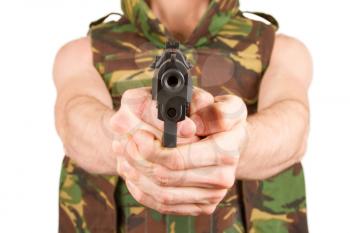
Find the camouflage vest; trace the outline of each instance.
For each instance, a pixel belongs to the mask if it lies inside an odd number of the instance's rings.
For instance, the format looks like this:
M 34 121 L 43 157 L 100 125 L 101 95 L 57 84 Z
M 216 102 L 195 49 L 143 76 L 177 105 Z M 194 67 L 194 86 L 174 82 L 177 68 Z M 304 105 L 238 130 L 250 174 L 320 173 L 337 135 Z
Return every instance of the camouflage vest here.
M 129 193 L 123 180 L 115 176 L 104 176 L 90 174 L 78 167 L 66 155 L 62 166 L 59 201 L 60 213 L 59 233 L 147 233 L 237 233 L 241 232 L 258 233 L 307 233 L 305 194 L 303 171 L 301 165 L 297 164 L 272 178 L 262 181 L 237 181 L 213 214 L 209 216 L 186 217 L 163 215 L 136 202 Z M 212 0 L 207 11 L 188 40 L 181 43 L 181 49 L 194 66 L 192 73 L 195 84 L 215 95 L 236 94 L 243 98 L 251 114 L 256 112 L 260 82 L 268 65 L 274 41 L 277 22 L 267 15 L 259 14 L 271 21 L 272 25 L 246 18 L 239 9 L 238 0 Z M 121 95 L 126 89 L 150 85 L 153 72 L 148 68 L 155 56 L 161 53 L 166 40 L 172 36 L 153 14 L 145 0 L 122 0 L 124 15 L 118 21 L 104 22 L 105 18 L 93 22 L 89 32 L 92 42 L 94 64 L 108 88 L 116 110 L 118 109 Z

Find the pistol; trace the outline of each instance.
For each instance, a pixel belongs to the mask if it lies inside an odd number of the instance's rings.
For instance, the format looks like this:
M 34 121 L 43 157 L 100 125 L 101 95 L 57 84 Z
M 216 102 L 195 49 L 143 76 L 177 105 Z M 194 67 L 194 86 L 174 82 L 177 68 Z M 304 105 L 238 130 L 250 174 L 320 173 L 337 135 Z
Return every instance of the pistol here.
M 177 123 L 184 120 L 186 116 L 189 116 L 190 112 L 190 105 L 192 97 L 192 81 L 190 73 L 192 66 L 179 48 L 179 43 L 176 41 L 168 41 L 164 51 L 161 56 L 157 56 L 151 66 L 154 70 L 154 75 L 152 81 L 152 99 L 157 101 L 158 118 L 164 122 L 164 130 L 162 142 L 163 146 L 169 148 L 174 148 L 177 144 Z

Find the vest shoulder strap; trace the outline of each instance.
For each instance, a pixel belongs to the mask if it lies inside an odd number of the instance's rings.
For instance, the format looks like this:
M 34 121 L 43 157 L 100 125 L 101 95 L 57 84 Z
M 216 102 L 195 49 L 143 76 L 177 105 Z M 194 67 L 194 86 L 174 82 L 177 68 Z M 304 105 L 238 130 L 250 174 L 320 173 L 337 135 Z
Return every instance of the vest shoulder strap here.
M 91 28 L 95 26 L 97 26 L 105 22 L 106 19 L 113 15 L 117 15 L 121 17 L 123 16 L 122 14 L 114 12 L 113 12 L 111 13 L 110 13 L 90 23 L 89 28 Z
M 240 14 L 241 15 L 243 16 L 244 13 L 252 14 L 260 17 L 268 21 L 272 26 L 272 28 L 273 26 L 276 32 L 279 28 L 279 24 L 278 22 L 272 15 L 261 12 L 251 11 L 241 11 Z

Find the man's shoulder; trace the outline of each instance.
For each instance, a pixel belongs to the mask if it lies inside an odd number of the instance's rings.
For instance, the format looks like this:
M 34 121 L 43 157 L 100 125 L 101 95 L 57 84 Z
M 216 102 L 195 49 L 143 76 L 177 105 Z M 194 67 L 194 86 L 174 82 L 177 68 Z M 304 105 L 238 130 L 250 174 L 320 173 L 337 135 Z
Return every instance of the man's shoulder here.
M 89 37 L 81 37 L 83 38 L 76 39 L 68 42 L 61 47 L 56 54 L 54 61 L 53 71 L 54 77 L 68 77 L 73 75 L 79 73 L 84 70 L 89 70 L 93 68 L 92 60 L 93 60 L 92 50 Z
M 296 38 L 285 34 L 279 33 L 275 35 L 275 49 L 280 49 L 284 51 L 284 52 L 288 51 L 305 55 L 309 55 L 309 50 L 305 44 L 300 40 Z
M 62 63 L 66 64 L 87 63 L 91 63 L 92 56 L 92 52 L 90 38 L 88 37 L 81 37 L 83 38 L 76 39 L 68 42 L 62 46 L 61 47 L 58 51 L 55 58 L 55 66 L 59 65 Z
M 91 55 L 91 45 L 90 38 L 87 36 L 81 38 L 70 41 L 64 44 L 58 51 L 56 55 L 56 61 L 59 60 L 64 59 L 77 57 L 77 56 L 81 58 L 84 57 Z
M 273 50 L 273 58 L 278 59 L 288 59 L 295 62 L 301 63 L 310 64 L 312 63 L 312 59 L 311 54 L 307 46 L 300 40 L 294 37 L 288 35 L 282 34 L 276 34 L 275 38 L 275 42 Z
M 270 67 L 272 67 L 277 70 L 281 71 L 283 70 L 285 77 L 293 77 L 301 83 L 303 83 L 307 86 L 309 86 L 312 77 L 313 67 L 313 63 L 311 54 L 309 50 L 305 44 L 300 40 L 294 37 L 283 34 L 276 34 L 274 46 L 270 63 Z

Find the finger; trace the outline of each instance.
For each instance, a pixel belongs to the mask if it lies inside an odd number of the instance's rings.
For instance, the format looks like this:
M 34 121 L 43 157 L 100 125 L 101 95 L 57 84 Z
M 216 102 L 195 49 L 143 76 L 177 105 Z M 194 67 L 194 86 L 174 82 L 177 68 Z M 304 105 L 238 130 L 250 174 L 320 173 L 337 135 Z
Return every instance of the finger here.
M 164 130 L 164 121 L 158 119 L 158 110 L 157 106 L 156 101 L 154 101 L 150 100 L 149 103 L 146 103 L 145 106 L 143 113 L 141 115 L 141 119 L 146 123 L 151 125 L 159 130 L 163 132 Z M 196 131 L 196 126 L 192 120 L 190 118 L 186 117 L 183 121 L 177 123 L 177 129 L 178 127 L 177 133 L 178 137 L 193 137 Z
M 226 95 L 224 96 L 219 96 L 215 97 L 215 103 L 201 109 L 193 114 L 190 118 L 195 122 L 197 130 L 196 134 L 200 136 L 205 136 L 216 133 L 230 130 L 236 124 L 241 121 L 246 119 L 247 115 L 247 110 L 246 106 L 242 100 L 238 97 L 233 95 Z
M 152 101 L 151 90 L 149 87 L 141 87 L 143 88 L 130 89 L 124 92 L 122 98 L 121 102 L 121 106 L 117 113 L 111 118 L 111 123 L 112 127 L 116 132 L 125 134 L 126 133 L 131 134 L 139 129 L 144 129 L 148 130 L 155 135 L 160 138 L 161 137 L 161 133 L 157 128 L 142 121 L 141 117 L 145 109 L 149 109 L 149 106 Z
M 138 181 L 140 176 L 140 174 L 136 169 L 131 166 L 125 158 L 121 156 L 121 157 L 118 158 L 117 169 L 117 174 L 123 178 L 125 180 L 131 180 Z
M 181 145 L 189 144 L 200 141 L 201 139 L 197 136 L 192 136 L 194 137 L 186 138 L 177 138 L 177 144 L 178 146 Z
M 169 201 L 165 204 L 194 203 L 208 204 L 216 201 L 221 197 L 222 191 L 215 191 L 211 189 L 195 187 L 186 187 L 186 185 L 182 185 L 183 188 L 173 187 L 161 187 L 160 184 L 164 182 L 163 178 L 168 178 L 178 182 L 181 181 L 181 175 L 186 175 L 186 173 L 173 173 L 173 175 L 167 176 L 164 174 L 169 170 L 159 170 L 157 165 L 144 160 L 140 155 L 136 143 L 132 140 L 128 145 L 127 151 L 128 157 L 133 162 L 129 165 L 128 161 L 123 161 L 122 164 L 121 172 L 127 178 L 131 179 L 128 174 L 133 177 L 138 177 L 136 183 L 141 190 L 150 195 L 163 197 Z M 219 183 L 218 186 L 223 185 L 221 189 L 231 187 L 234 180 L 233 176 L 234 172 L 232 167 L 223 167 L 218 169 L 217 168 L 207 168 L 201 171 L 199 170 L 187 173 L 192 177 L 185 177 L 184 181 L 187 183 L 197 184 L 196 183 L 206 184 L 204 183 L 214 184 L 220 182 L 227 182 L 225 183 Z M 135 141 L 151 136 L 146 132 L 138 132 L 134 137 Z M 197 173 L 202 171 L 202 174 Z
M 150 104 L 152 100 L 151 88 L 149 87 L 140 87 L 142 88 L 129 89 L 123 93 L 121 101 L 121 107 L 125 107 L 129 109 L 134 114 L 139 117 L 141 116 L 145 108 L 149 107 Z
M 127 156 L 131 158 L 135 162 L 141 162 L 142 164 L 147 162 L 156 161 L 157 159 L 158 154 L 156 153 L 162 146 L 161 147 L 161 142 L 155 138 L 152 134 L 144 130 L 139 130 L 133 135 L 132 136 L 132 143 L 128 146 L 131 148 L 128 148 L 127 152 Z
M 131 180 L 138 188 L 142 192 L 157 199 L 161 203 L 165 205 L 190 204 L 211 204 L 219 202 L 225 195 L 227 190 L 225 189 L 207 189 L 192 187 L 162 187 L 153 182 L 149 177 L 143 176 L 141 175 L 137 183 Z
M 156 163 L 160 159 L 157 157 L 162 155 L 159 152 L 162 147 L 160 141 L 155 138 L 152 134 L 144 130 L 139 130 L 134 134 L 129 136 L 129 140 L 124 139 L 125 142 L 122 142 L 116 139 L 113 143 L 113 150 L 116 154 L 124 156 L 131 165 L 137 167 L 144 174 L 151 174 L 154 167 L 154 163 Z M 196 138 L 188 139 L 188 143 L 199 141 L 199 138 L 195 137 Z M 177 145 L 181 145 L 181 140 Z
M 136 185 L 129 181 L 125 181 L 128 189 L 131 194 L 135 199 L 137 201 L 143 205 L 155 210 L 163 214 L 170 214 L 190 216 L 197 216 L 201 214 L 211 214 L 215 211 L 216 205 L 206 205 L 190 204 L 168 205 L 162 204 L 158 199 L 151 196 L 142 192 Z
M 154 152 L 154 148 L 160 147 L 160 143 L 158 140 L 154 140 L 154 136 L 146 131 L 137 131 L 133 136 L 131 136 L 132 140 L 126 145 L 124 156 L 131 166 L 141 173 L 146 175 L 147 174 L 151 174 L 155 165 L 146 159 L 153 160 L 157 160 L 157 158 L 153 158 L 157 155 Z
M 236 164 L 232 166 L 212 166 L 200 168 L 185 170 L 176 170 L 174 171 L 161 166 L 155 166 L 153 171 L 153 175 L 154 179 L 158 181 L 158 184 L 162 186 L 175 187 L 194 187 L 216 189 L 226 189 L 230 188 L 234 185 L 235 179 L 235 172 L 237 167 L 238 161 L 238 157 L 236 163 Z
M 145 123 L 127 108 L 125 107 L 121 107 L 118 111 L 118 112 L 114 114 L 110 121 L 111 129 L 115 132 L 115 136 L 114 140 L 122 140 L 122 138 L 124 138 L 128 135 L 132 135 L 138 130 L 145 130 L 151 133 L 157 137 L 160 141 L 162 137 L 162 132 L 150 125 Z
M 190 107 L 190 115 L 191 115 L 199 110 L 208 106 L 214 103 L 214 97 L 208 92 L 200 88 L 196 87 L 194 87 L 193 90 L 192 99 Z
M 183 170 L 209 166 L 224 165 L 234 165 L 240 152 L 239 149 L 243 137 L 242 135 L 246 132 L 238 126 L 239 129 L 224 132 L 216 134 L 198 142 L 190 144 L 178 146 L 177 148 L 161 148 L 157 153 L 157 163 L 172 170 Z

